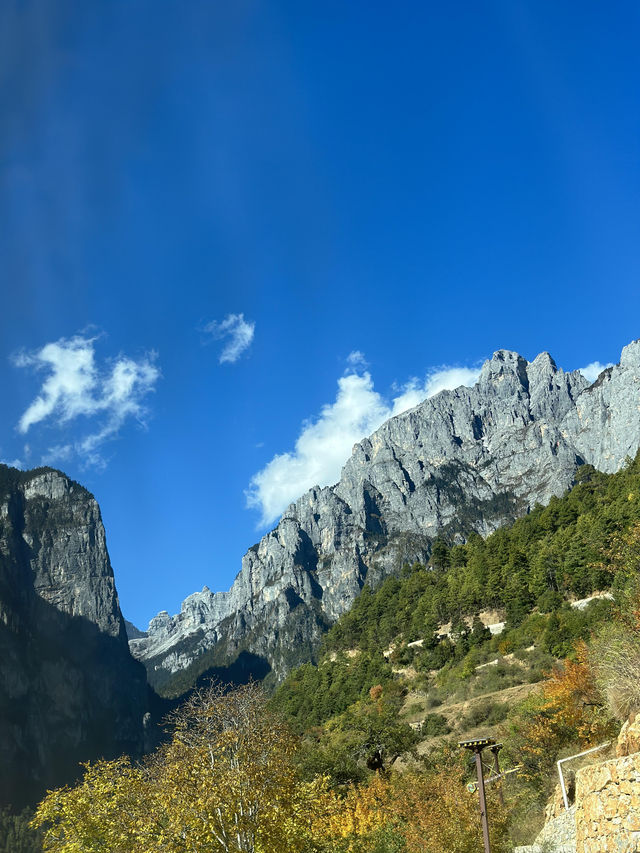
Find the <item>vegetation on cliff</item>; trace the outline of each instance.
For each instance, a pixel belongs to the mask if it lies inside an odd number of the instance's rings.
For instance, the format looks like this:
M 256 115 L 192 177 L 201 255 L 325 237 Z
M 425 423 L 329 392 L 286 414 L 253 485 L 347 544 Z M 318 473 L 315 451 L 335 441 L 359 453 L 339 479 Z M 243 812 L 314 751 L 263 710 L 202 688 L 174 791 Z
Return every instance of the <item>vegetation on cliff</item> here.
M 30 825 L 31 813 L 27 810 L 15 814 L 7 809 L 0 809 L 0 853 L 40 853 L 42 849 L 42 840 L 41 833 Z

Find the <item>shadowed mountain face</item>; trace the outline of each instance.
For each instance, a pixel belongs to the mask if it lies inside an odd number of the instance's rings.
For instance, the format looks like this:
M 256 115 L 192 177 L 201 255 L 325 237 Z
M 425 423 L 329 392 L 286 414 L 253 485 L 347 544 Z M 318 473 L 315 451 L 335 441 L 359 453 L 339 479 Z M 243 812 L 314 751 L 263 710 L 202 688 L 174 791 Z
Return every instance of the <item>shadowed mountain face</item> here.
M 46 790 L 77 778 L 79 761 L 142 752 L 144 744 L 143 718 L 147 708 L 147 688 L 144 668 L 130 656 L 124 622 L 120 610 L 98 505 L 87 491 L 58 472 L 49 469 L 21 472 L 0 464 L 0 767 L 0 804 L 19 806 L 35 802 Z
M 586 462 L 607 473 L 617 470 L 640 446 L 640 340 L 624 349 L 620 364 L 603 372 L 592 386 L 579 372 L 564 373 L 545 352 L 529 363 L 517 353 L 499 350 L 484 366 L 476 386 L 445 391 L 389 421 L 368 438 L 356 445 L 336 486 L 312 489 L 287 509 L 277 527 L 248 551 L 230 591 L 213 594 L 207 587 L 186 599 L 176 617 L 163 612 L 151 621 L 147 636 L 131 640 L 132 653 L 146 664 L 150 681 L 160 687 L 184 669 L 194 677 L 208 667 L 229 664 L 245 649 L 268 663 L 277 680 L 292 666 L 311 657 L 324 627 L 348 609 L 366 579 L 374 582 L 406 562 L 428 559 L 432 538 L 440 533 L 454 541 L 464 539 L 472 530 L 485 535 L 571 487 L 577 467 Z

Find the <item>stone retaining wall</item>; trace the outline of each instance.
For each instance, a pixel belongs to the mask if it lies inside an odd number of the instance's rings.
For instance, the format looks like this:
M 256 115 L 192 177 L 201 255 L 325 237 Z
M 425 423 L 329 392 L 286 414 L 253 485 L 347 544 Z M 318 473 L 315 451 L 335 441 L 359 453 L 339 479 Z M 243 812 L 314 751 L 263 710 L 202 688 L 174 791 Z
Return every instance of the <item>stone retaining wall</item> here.
M 514 853 L 561 853 L 576 853 L 576 832 L 575 817 L 576 807 L 572 806 L 568 811 L 564 811 L 558 816 L 548 821 L 543 828 L 533 845 L 518 847 L 514 848 Z
M 576 774 L 576 853 L 636 853 L 640 850 L 640 752 L 580 769 Z

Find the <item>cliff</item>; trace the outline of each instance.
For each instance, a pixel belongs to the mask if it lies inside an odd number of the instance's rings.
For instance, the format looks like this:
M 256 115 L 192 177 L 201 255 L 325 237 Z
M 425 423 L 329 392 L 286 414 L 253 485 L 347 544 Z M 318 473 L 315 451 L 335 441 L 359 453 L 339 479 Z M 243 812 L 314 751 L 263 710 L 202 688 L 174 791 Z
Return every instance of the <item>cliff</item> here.
M 428 559 L 432 538 L 439 534 L 458 542 L 475 530 L 483 536 L 571 487 L 577 467 L 586 462 L 605 472 L 614 472 L 640 447 L 640 340 L 624 348 L 619 365 L 605 370 L 592 385 L 578 372 L 564 373 L 546 352 L 529 362 L 515 352 L 500 350 L 485 364 L 475 387 L 445 391 L 383 424 L 373 435 L 356 444 L 336 486 L 311 489 L 286 510 L 277 526 L 245 554 L 240 572 L 229 592 L 212 593 L 207 587 L 186 599 L 178 615 L 162 612 L 150 622 L 147 636 L 130 641 L 133 654 L 146 665 L 151 682 L 161 686 L 182 669 L 202 670 L 206 665 L 230 663 L 243 651 L 279 680 L 291 666 L 311 657 L 324 627 L 348 609 L 365 581 L 375 582 L 404 563 Z
M 79 761 L 142 752 L 144 736 L 143 717 L 147 709 L 147 689 L 144 668 L 130 657 L 98 504 L 87 491 L 56 470 L 44 469 L 22 472 L 0 464 L 0 767 L 0 802 L 18 807 L 35 801 L 47 789 L 76 779 Z

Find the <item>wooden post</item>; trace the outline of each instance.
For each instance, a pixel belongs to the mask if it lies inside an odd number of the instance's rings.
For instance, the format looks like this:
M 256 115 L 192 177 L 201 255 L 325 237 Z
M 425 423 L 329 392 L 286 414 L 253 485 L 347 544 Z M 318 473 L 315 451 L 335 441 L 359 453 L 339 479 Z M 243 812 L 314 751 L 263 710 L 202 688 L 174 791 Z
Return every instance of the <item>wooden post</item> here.
M 484 780 L 482 764 L 482 750 L 488 746 L 495 746 L 496 742 L 491 739 L 480 739 L 472 741 L 463 741 L 458 744 L 474 753 L 477 774 L 479 799 L 483 835 L 484 849 L 484 853 L 491 853 L 487 809 L 484 785 Z
M 504 798 L 499 763 L 499 758 L 498 754 L 500 749 L 502 748 L 502 744 L 496 744 L 490 748 L 494 758 L 494 773 L 497 778 L 498 796 L 501 805 L 504 805 Z
M 479 801 L 482 824 L 484 845 L 485 853 L 491 853 L 490 846 L 487 810 L 484 785 L 481 749 L 478 749 L 475 753 L 475 758 L 478 782 Z

